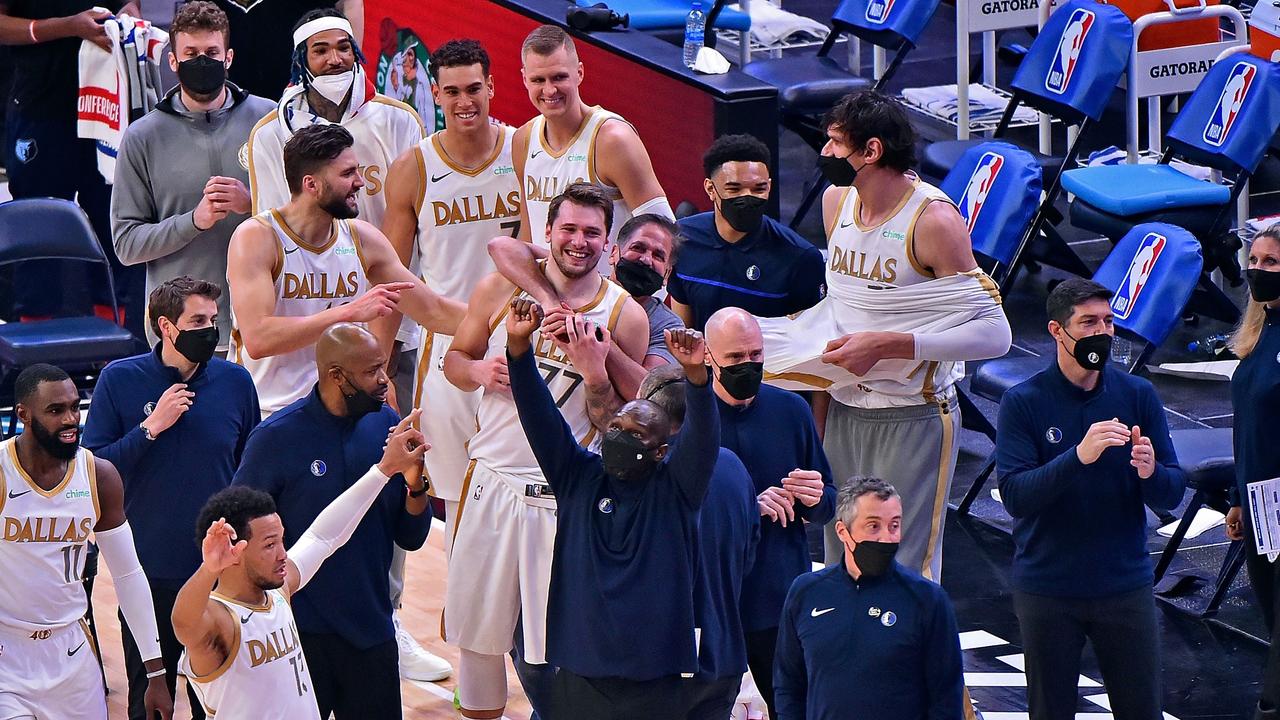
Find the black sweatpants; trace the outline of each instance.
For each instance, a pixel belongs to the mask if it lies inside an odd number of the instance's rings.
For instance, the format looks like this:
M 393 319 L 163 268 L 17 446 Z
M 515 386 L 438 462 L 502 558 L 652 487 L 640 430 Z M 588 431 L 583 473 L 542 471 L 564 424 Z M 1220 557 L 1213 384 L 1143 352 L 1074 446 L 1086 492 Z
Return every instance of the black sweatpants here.
M 143 266 L 124 267 L 115 255 L 110 226 L 111 187 L 98 171 L 94 141 L 77 138 L 74 112 L 52 118 L 29 116 L 17 102 L 10 100 L 7 105 L 5 148 L 5 166 L 9 179 L 9 191 L 14 198 L 53 197 L 76 201 L 85 212 L 110 263 L 115 282 L 116 298 L 125 314 L 126 327 L 142 338 L 142 294 L 145 280 Z M 64 310 L 63 286 L 64 272 L 76 273 L 81 285 L 88 288 L 90 301 L 95 305 L 110 305 L 111 299 L 103 268 L 82 263 L 39 260 L 14 264 L 14 316 L 52 316 Z
M 1151 586 L 1103 598 L 1062 598 L 1013 592 L 1013 603 L 1021 631 L 1028 685 L 1029 708 L 1031 720 L 1074 720 L 1079 699 L 1078 680 L 1083 649 L 1086 639 L 1093 646 L 1115 720 L 1158 720 L 1162 717 L 1159 646 L 1155 604 Z
M 165 680 L 171 695 L 175 694 L 178 660 L 183 648 L 176 638 L 170 619 L 178 590 L 152 583 L 151 589 L 165 671 Z M 146 671 L 132 633 L 126 622 L 122 613 L 118 613 L 122 631 L 122 639 L 129 690 L 129 720 L 155 720 L 145 717 L 144 697 L 148 684 Z M 188 683 L 187 691 L 194 720 L 204 720 L 206 714 L 197 696 Z
M 777 718 L 774 701 L 773 670 L 778 634 L 778 627 L 764 630 L 744 632 L 748 665 L 758 689 L 766 704 L 770 718 Z
M 547 720 L 674 720 L 684 720 L 687 704 L 688 681 L 678 676 L 671 676 L 645 681 L 638 681 L 619 678 L 587 678 L 560 668 L 556 673 L 556 700 L 553 704 L 555 715 Z
M 1246 505 L 1242 521 L 1245 532 L 1244 542 L 1247 572 L 1268 632 L 1272 640 L 1263 673 L 1260 703 L 1266 709 L 1280 708 L 1280 643 L 1275 630 L 1276 617 L 1280 615 L 1279 600 L 1276 590 L 1280 573 L 1280 560 L 1275 563 L 1269 562 L 1266 557 L 1255 552 L 1257 545 L 1252 530 L 1252 522 Z
M 737 675 L 729 677 L 705 680 L 700 678 L 689 679 L 684 682 L 688 683 L 686 720 L 729 720 L 732 713 L 734 703 L 741 688 L 742 676 Z
M 402 715 L 397 643 L 394 639 L 367 649 L 359 649 L 338 635 L 301 633 L 300 638 L 314 687 L 321 718 L 328 718 L 331 711 L 336 720 L 359 720 L 367 718 L 398 720 Z

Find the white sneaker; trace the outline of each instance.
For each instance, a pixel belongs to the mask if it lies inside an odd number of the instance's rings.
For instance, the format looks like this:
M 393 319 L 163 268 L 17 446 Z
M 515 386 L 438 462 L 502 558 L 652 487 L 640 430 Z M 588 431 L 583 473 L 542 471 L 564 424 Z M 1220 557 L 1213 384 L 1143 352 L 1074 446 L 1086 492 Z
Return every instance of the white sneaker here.
M 448 661 L 425 650 L 401 624 L 397 613 L 393 613 L 393 621 L 398 649 L 400 674 L 403 679 L 427 682 L 433 682 L 443 680 L 451 675 L 452 668 Z

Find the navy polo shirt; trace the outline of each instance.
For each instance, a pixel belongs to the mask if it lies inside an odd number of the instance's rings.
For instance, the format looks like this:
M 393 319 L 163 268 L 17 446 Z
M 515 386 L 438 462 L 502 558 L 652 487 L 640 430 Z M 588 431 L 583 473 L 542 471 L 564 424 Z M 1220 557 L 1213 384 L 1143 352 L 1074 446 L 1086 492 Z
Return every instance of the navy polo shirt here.
M 727 243 L 717 232 L 713 210 L 679 220 L 679 225 L 685 240 L 679 250 L 674 271 L 668 281 L 668 292 L 675 301 L 692 308 L 694 329 L 702 330 L 707 319 L 718 310 L 725 307 L 738 307 L 760 317 L 780 317 L 806 309 L 816 304 L 825 295 L 825 265 L 820 251 L 790 228 L 766 216 L 758 229 L 735 243 Z
M 323 510 L 381 459 L 388 429 L 398 423 L 400 417 L 387 405 L 354 421 L 328 413 L 315 386 L 310 393 L 269 417 L 252 433 L 233 484 L 257 488 L 273 495 L 284 526 L 286 547 L 292 547 Z M 430 512 L 412 516 L 405 509 L 407 487 L 399 473 L 386 484 L 346 544 L 327 559 L 310 582 L 290 599 L 299 630 L 304 633 L 335 634 L 362 650 L 394 639 L 388 579 L 394 543 L 409 551 L 422 547 L 430 527 Z
M 1234 452 L 1237 486 L 1232 495 L 1233 504 L 1240 504 L 1247 496 L 1247 484 L 1280 476 L 1280 445 L 1273 434 L 1280 425 L 1280 309 L 1267 309 L 1261 334 L 1253 351 L 1242 359 L 1232 378 L 1231 386 L 1234 415 L 1233 429 Z
M 198 513 L 211 495 L 230 485 L 248 438 L 260 419 L 257 394 L 249 373 L 239 365 L 215 358 L 200 366 L 185 385 L 195 396 L 190 408 L 169 428 L 150 441 L 138 425 L 149 415 L 160 396 L 175 383 L 184 382 L 176 369 L 162 364 L 158 343 L 154 351 L 109 363 L 98 378 L 84 430 L 83 445 L 118 468 L 124 484 L 126 516 L 130 522 L 139 559 L 150 582 L 176 591 L 202 563 L 200 548 L 193 540 Z

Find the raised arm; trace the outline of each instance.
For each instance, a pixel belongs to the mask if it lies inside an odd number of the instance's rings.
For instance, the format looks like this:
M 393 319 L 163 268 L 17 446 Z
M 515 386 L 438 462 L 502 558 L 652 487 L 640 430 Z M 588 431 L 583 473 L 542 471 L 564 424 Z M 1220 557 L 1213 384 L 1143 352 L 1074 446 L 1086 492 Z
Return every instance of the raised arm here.
M 238 562 L 248 542 L 236 539 L 234 530 L 222 518 L 211 525 L 202 542 L 202 563 L 177 594 L 170 617 L 176 638 L 186 649 L 192 670 L 198 675 L 205 676 L 215 671 L 226 659 L 232 648 L 236 634 L 235 622 L 225 608 L 210 597 L 222 571 Z
M 634 301 L 624 298 L 615 329 L 601 328 L 602 341 L 597 339 L 594 323 L 586 323 L 561 305 L 546 316 L 541 329 L 543 337 L 552 337 L 584 379 L 589 417 L 596 428 L 603 432 L 612 418 L 625 402 L 635 398 L 646 371 L 641 363 L 648 349 L 648 318 L 643 309 Z M 591 326 L 591 332 L 581 332 L 585 324 Z
M 276 292 L 274 286 L 274 275 L 280 271 L 279 246 L 272 230 L 256 218 L 250 218 L 241 224 L 234 233 L 229 245 L 227 278 L 239 333 L 245 350 L 251 358 L 257 359 L 282 354 L 313 345 L 325 329 L 338 322 L 367 322 L 394 312 L 400 292 L 409 289 L 402 284 L 391 284 L 373 288 L 354 302 L 329 308 L 313 315 L 298 317 L 275 316 Z
M 715 406 L 705 361 L 705 344 L 700 332 L 688 329 L 666 330 L 668 348 L 686 372 L 686 417 L 667 461 L 669 471 L 689 506 L 696 509 L 702 506 L 719 453 L 720 429 L 719 414 Z
M 548 253 L 546 249 L 521 239 L 504 236 L 498 236 L 489 241 L 486 248 L 498 271 L 512 283 L 526 292 L 545 308 L 554 308 L 560 305 L 561 299 L 545 275 L 538 267 L 537 261 L 547 257 Z
M 92 458 L 101 512 L 94 530 L 95 540 L 112 576 L 120 610 L 131 631 L 147 672 L 163 670 L 163 663 L 151 589 L 137 555 L 132 533 L 124 512 L 124 491 L 120 475 L 111 463 L 99 458 Z M 167 719 L 172 717 L 173 699 L 161 675 L 149 680 L 144 699 L 148 718 L 158 712 Z

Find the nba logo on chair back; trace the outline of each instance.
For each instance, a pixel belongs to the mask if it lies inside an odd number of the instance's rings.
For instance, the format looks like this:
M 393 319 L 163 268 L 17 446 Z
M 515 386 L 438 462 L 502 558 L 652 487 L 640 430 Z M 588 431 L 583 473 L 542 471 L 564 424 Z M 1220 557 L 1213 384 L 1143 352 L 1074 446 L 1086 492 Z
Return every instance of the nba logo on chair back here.
M 1203 141 L 1214 146 L 1221 146 L 1227 138 L 1243 105 L 1257 72 L 1257 67 L 1249 62 L 1241 61 L 1234 66 L 1204 130 Z
M 1078 7 L 1073 12 L 1063 31 L 1056 54 L 1045 81 L 1046 89 L 1059 95 L 1066 92 L 1077 64 L 1086 37 L 1096 18 L 1094 12 Z
M 1116 319 L 1122 320 L 1128 318 L 1132 312 L 1142 291 L 1150 278 L 1157 262 L 1167 242 L 1167 237 L 1152 231 L 1144 237 L 1111 303 Z
M 1003 156 L 993 152 L 988 152 L 983 154 L 970 177 L 966 188 L 958 204 L 960 212 L 967 222 L 968 231 L 972 232 L 988 195 L 993 187 L 1004 161 Z
M 882 24 L 886 22 L 894 5 L 896 0 L 872 0 L 868 5 L 865 16 L 867 21 L 878 24 Z

